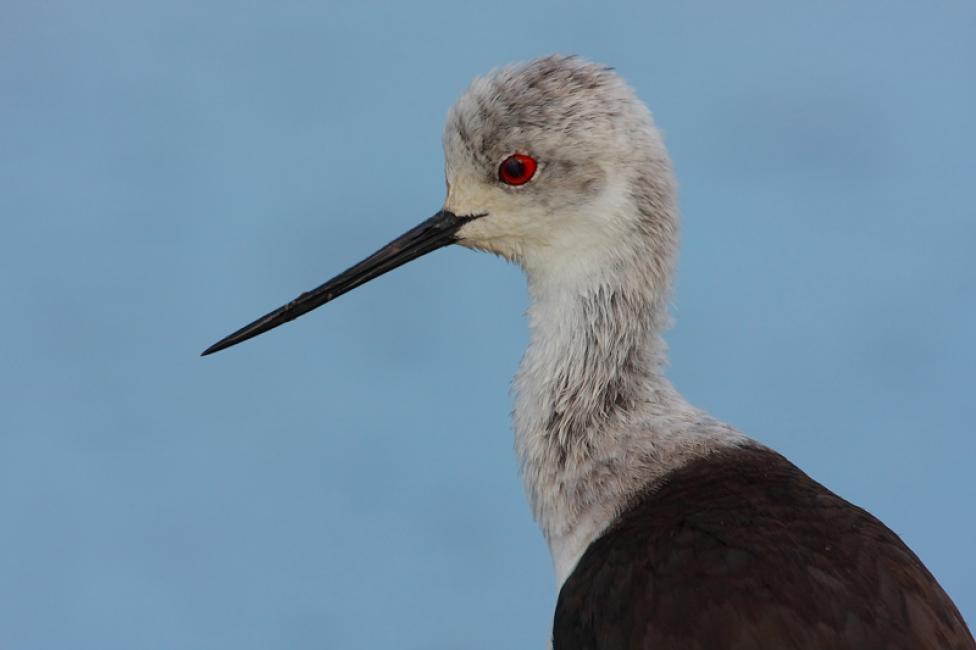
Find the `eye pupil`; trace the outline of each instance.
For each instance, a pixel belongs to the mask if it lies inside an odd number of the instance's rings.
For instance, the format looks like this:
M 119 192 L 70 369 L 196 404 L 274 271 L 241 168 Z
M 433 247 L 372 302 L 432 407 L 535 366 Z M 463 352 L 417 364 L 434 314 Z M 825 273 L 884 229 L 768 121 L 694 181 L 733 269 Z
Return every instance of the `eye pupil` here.
M 513 154 L 504 160 L 499 167 L 499 179 L 503 182 L 510 185 L 522 185 L 528 182 L 533 177 L 537 167 L 537 163 L 532 157 L 522 154 Z
M 507 176 L 515 178 L 521 177 L 524 173 L 525 169 L 525 164 L 517 158 L 511 157 L 505 161 L 505 171 Z

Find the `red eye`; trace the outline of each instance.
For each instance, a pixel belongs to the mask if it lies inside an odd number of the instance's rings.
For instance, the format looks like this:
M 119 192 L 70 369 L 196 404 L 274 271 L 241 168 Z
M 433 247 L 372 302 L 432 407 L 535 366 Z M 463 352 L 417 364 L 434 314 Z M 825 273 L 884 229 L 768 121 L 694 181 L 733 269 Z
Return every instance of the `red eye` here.
M 537 161 L 528 155 L 520 154 L 513 154 L 507 158 L 500 164 L 498 172 L 499 179 L 504 183 L 515 186 L 523 185 L 532 179 L 537 169 Z

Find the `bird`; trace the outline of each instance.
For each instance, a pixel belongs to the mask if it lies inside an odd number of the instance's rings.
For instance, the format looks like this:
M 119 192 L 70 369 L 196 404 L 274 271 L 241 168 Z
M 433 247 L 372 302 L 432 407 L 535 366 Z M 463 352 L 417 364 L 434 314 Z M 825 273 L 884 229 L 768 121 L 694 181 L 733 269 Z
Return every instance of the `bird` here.
M 691 405 L 664 376 L 667 357 L 663 334 L 671 325 L 669 310 L 679 235 L 677 191 L 670 158 L 649 109 L 617 71 L 576 56 L 551 55 L 498 68 L 473 80 L 449 111 L 443 133 L 447 195 L 440 210 L 363 261 L 212 345 L 203 354 L 212 354 L 286 323 L 409 261 L 450 244 L 492 253 L 521 266 L 528 282 L 530 341 L 513 382 L 515 446 L 528 501 L 550 549 L 558 591 L 550 641 L 553 650 L 666 649 L 975 649 L 976 643 L 956 606 L 920 560 L 883 522 L 824 487 L 779 453 Z

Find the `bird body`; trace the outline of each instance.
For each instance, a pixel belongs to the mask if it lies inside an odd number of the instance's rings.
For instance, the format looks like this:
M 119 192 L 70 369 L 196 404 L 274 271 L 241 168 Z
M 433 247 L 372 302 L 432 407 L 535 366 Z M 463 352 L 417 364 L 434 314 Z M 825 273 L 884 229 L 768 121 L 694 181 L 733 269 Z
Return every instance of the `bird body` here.
M 531 339 L 515 380 L 514 425 L 517 451 L 528 498 L 551 551 L 559 592 L 552 644 L 555 650 L 754 648 L 976 648 L 959 612 L 915 555 L 877 519 L 826 490 L 779 455 L 687 403 L 665 378 L 666 347 L 663 341 L 678 240 L 677 195 L 669 158 L 648 110 L 614 71 L 574 57 L 553 56 L 500 69 L 474 81 L 449 112 L 443 136 L 448 193 L 442 211 L 354 267 L 212 346 L 205 355 L 274 328 L 411 259 L 450 243 L 495 253 L 525 269 L 531 301 L 528 313 Z
M 646 648 L 656 650 L 710 650 L 718 648 L 784 648 L 858 650 L 887 648 L 959 650 L 973 648 L 973 640 L 956 608 L 923 564 L 892 531 L 870 514 L 833 494 L 778 454 L 753 442 L 721 450 L 674 470 L 640 496 L 586 552 L 560 592 L 554 623 L 554 649 L 563 650 L 606 648 Z

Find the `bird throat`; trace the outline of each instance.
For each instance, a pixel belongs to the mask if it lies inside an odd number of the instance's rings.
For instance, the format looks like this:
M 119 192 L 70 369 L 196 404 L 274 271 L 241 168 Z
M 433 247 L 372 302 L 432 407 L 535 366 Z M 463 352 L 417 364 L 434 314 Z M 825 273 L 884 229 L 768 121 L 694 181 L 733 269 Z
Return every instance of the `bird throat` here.
M 661 334 L 668 322 L 666 310 L 666 287 L 656 287 L 647 274 L 622 272 L 619 267 L 611 277 L 608 273 L 577 274 L 575 283 L 551 283 L 552 276 L 528 273 L 531 304 L 528 311 L 531 339 L 515 380 L 516 403 L 513 416 L 517 450 L 526 491 L 535 516 L 549 544 L 559 585 L 566 578 L 587 546 L 639 495 L 674 470 L 714 450 L 746 440 L 740 433 L 689 405 L 662 375 L 667 352 Z M 620 283 L 617 278 L 630 278 L 631 284 Z
M 620 446 L 619 434 L 646 409 L 647 400 L 654 398 L 665 354 L 659 331 L 663 319 L 658 302 L 645 288 L 630 288 L 600 281 L 589 286 L 541 286 L 530 277 L 531 304 L 528 314 L 532 337 L 515 380 L 516 402 L 514 414 L 516 444 L 526 489 L 536 517 L 553 550 L 559 574 L 556 544 L 570 536 L 588 541 L 608 524 L 624 495 L 614 493 L 622 484 L 614 477 L 627 461 L 627 449 Z

